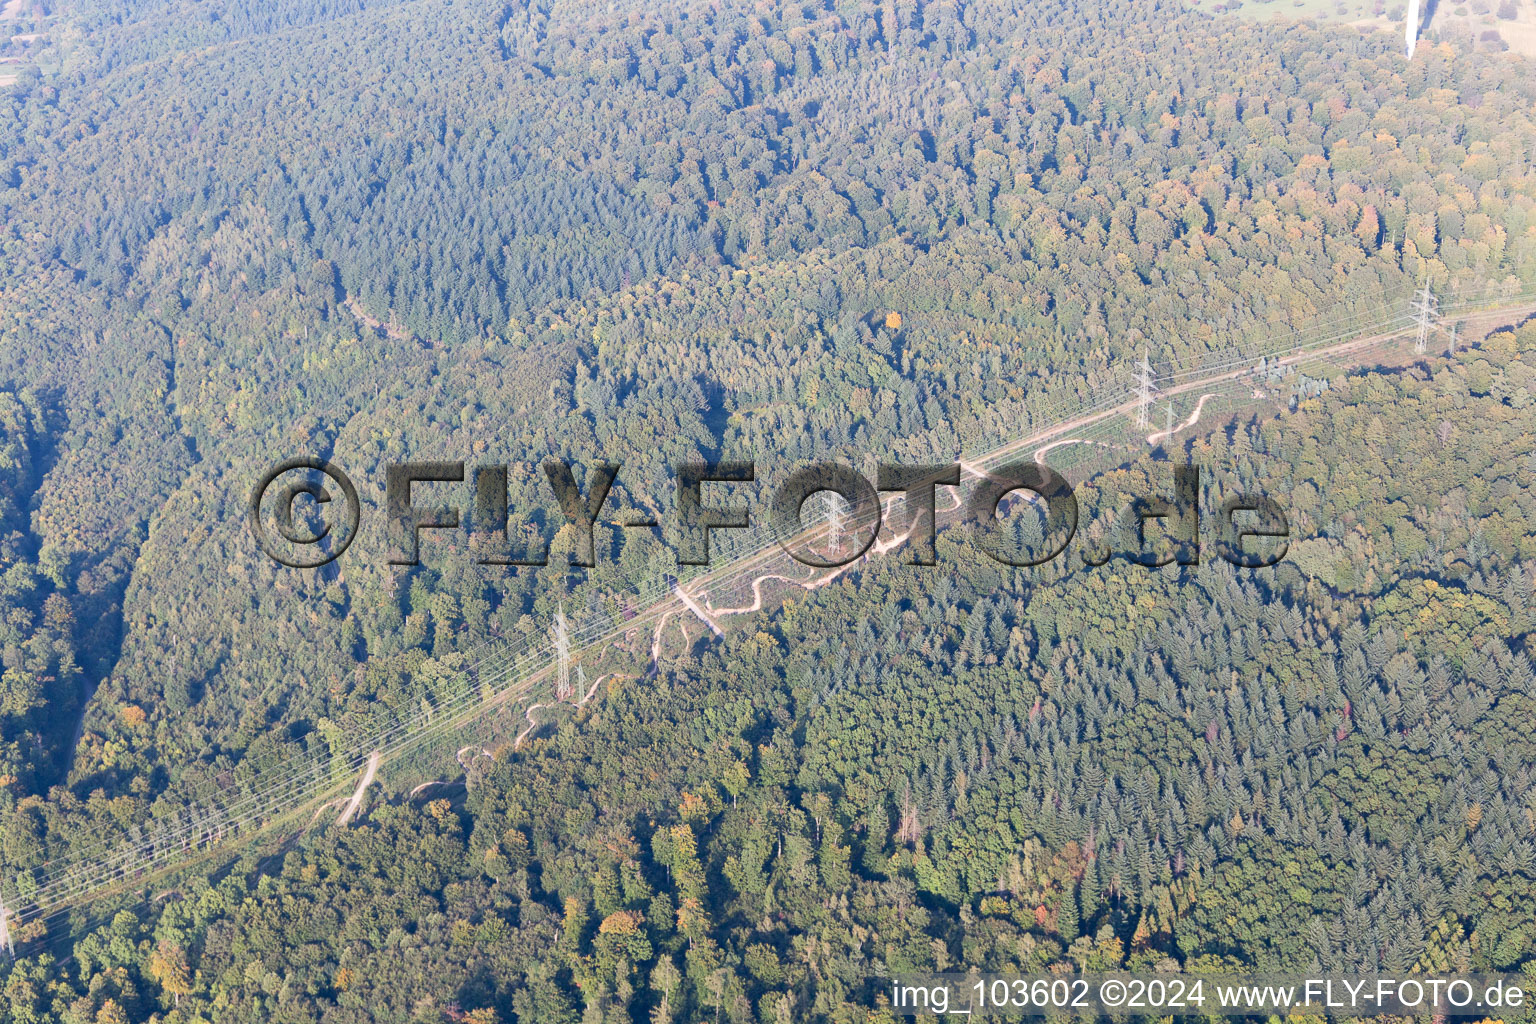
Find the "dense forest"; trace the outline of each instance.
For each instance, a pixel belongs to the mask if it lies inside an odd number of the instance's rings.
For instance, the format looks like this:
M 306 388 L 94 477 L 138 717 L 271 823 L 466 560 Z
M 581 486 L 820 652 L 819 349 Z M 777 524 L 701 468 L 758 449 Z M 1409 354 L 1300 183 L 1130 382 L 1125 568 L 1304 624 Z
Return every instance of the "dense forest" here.
M 576 570 L 540 462 L 623 462 L 606 515 L 670 511 L 678 462 L 718 458 L 930 462 L 988 449 L 1121 389 L 1146 351 L 1162 385 L 1249 352 L 1396 326 L 1421 281 L 1452 305 L 1516 308 L 1536 287 L 1536 77 L 1525 57 L 1424 46 L 1409 65 L 1394 34 L 1212 17 L 1173 4 L 873 2 L 583 4 L 470 0 L 65 0 L 36 9 L 55 63 L 0 90 L 0 896 L 21 906 L 46 871 L 184 818 L 199 800 L 325 754 L 453 691 L 485 645 L 543 637 L 557 611 L 621 606 L 677 568 L 668 536 L 599 526 L 597 568 Z M 0 1021 L 884 1021 L 878 981 L 898 969 L 1536 969 L 1536 801 L 1530 733 L 1536 617 L 1536 325 L 1526 323 L 1340 367 L 1277 375 L 1158 446 L 1115 442 L 1079 469 L 1085 521 L 1170 487 L 1170 462 L 1199 464 L 1208 500 L 1247 489 L 1282 497 L 1294 542 L 1278 567 L 997 566 L 956 530 L 940 533 L 937 568 L 874 560 L 826 587 L 777 600 L 720 639 L 672 634 L 652 676 L 642 648 L 589 652 L 594 691 L 521 742 L 475 734 L 490 755 L 460 759 L 462 737 L 381 779 L 347 825 L 326 816 L 15 932 L 18 960 L 0 959 Z M 406 459 L 509 463 L 510 535 L 552 548 L 547 569 L 481 566 L 464 535 L 426 538 L 420 566 L 389 565 L 383 467 Z M 345 558 L 319 572 L 283 569 L 254 547 L 244 518 L 250 486 L 269 465 L 298 453 L 334 460 L 360 484 L 364 529 Z

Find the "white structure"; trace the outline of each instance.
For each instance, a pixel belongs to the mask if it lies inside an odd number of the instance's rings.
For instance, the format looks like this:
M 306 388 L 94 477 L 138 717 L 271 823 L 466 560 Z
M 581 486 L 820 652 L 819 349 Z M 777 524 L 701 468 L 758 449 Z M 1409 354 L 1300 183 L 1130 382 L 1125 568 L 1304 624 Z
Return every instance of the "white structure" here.
M 824 497 L 825 518 L 828 530 L 827 542 L 831 557 L 836 558 L 842 551 L 846 523 L 844 513 L 842 496 L 833 490 L 825 490 Z
M 1137 413 L 1136 423 L 1138 427 L 1146 428 L 1149 424 L 1149 410 L 1152 403 L 1155 390 L 1150 363 L 1145 350 L 1137 370 L 1137 384 L 1136 391 Z
M 1417 293 L 1411 307 L 1416 328 L 1415 353 L 1424 354 L 1427 349 L 1427 339 L 1430 331 L 1435 325 L 1438 308 L 1438 302 L 1426 283 Z
M 5 907 L 3 901 L 0 901 L 0 948 L 4 948 L 12 960 L 15 960 L 14 942 L 10 934 L 9 923 L 11 913 L 9 909 Z
M 571 652 L 568 627 L 562 601 L 558 606 L 552 633 L 552 638 L 556 662 L 556 701 L 568 701 L 574 692 L 570 679 Z
M 1406 58 L 1411 61 L 1415 51 L 1421 15 L 1420 8 L 1420 0 L 1409 0 L 1406 18 L 1405 32 L 1406 50 Z

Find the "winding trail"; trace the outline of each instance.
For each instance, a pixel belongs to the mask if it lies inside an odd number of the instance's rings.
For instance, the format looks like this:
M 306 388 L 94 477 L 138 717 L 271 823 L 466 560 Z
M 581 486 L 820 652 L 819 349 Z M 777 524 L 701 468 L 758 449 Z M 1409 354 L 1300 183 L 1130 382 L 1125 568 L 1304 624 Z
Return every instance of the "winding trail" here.
M 877 556 L 882 556 L 899 547 L 912 535 L 913 529 L 909 530 L 887 541 L 882 541 L 877 538 L 871 548 L 871 552 Z M 954 511 L 950 509 L 945 511 Z
M 711 610 L 715 615 L 723 616 L 750 613 L 762 609 L 762 584 L 768 580 L 780 580 L 796 586 L 804 587 L 810 581 L 804 580 L 799 580 L 777 573 L 769 573 L 755 578 L 750 586 L 754 597 L 752 604 L 735 608 L 715 609 L 711 606 Z M 709 601 L 707 596 L 705 600 L 707 605 Z
M 595 679 L 585 695 L 578 701 L 574 702 L 576 707 L 582 707 L 594 695 L 603 679 L 611 677 L 619 677 L 627 674 L 619 673 L 605 673 L 600 675 Z
M 538 709 L 556 706 L 559 702 L 552 703 L 535 703 L 526 708 L 525 717 L 529 724 L 514 740 L 512 750 L 518 750 L 523 740 L 543 723 L 536 721 L 532 714 Z M 626 673 L 608 672 L 600 675 L 594 679 L 586 693 L 580 700 L 573 702 L 573 706 L 577 708 L 584 706 L 596 692 L 603 679 L 626 676 Z
M 1036 450 L 1032 459 L 1039 465 L 1044 465 L 1044 456 L 1050 451 L 1060 447 L 1077 444 L 1091 444 L 1106 448 L 1113 448 L 1114 446 L 1110 444 L 1085 438 L 1075 437 L 1054 441 Z M 1034 496 L 1030 496 L 1032 501 Z
M 513 750 L 519 749 L 522 741 L 542 724 L 535 720 L 533 716 L 534 712 L 541 708 L 552 706 L 544 703 L 533 703 L 526 709 L 525 716 L 529 724 L 513 741 Z
M 310 819 L 308 825 L 312 825 L 328 810 L 346 802 L 346 798 L 339 798 L 324 803 L 317 807 L 314 813 Z
M 463 770 L 468 771 L 468 764 L 465 760 L 466 752 L 470 753 L 470 761 L 479 756 L 494 757 L 493 751 L 481 746 L 477 747 L 474 743 L 460 748 L 456 753 L 455 758 Z
M 1183 430 L 1195 425 L 1199 420 L 1207 400 L 1218 396 L 1217 394 L 1208 392 L 1200 395 L 1194 410 L 1186 420 L 1170 429 L 1153 433 L 1147 437 L 1148 444 L 1156 444 L 1163 440 L 1176 434 Z

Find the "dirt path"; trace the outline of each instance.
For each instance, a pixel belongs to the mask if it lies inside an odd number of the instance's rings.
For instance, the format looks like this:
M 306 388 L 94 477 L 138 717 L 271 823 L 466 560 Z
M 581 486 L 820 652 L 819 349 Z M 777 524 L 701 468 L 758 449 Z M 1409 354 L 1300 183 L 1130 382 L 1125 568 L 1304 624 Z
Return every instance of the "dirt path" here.
M 365 792 L 374 780 L 381 760 L 381 751 L 375 750 L 370 754 L 365 771 L 352 797 L 337 820 L 337 825 L 342 826 L 347 825 L 360 808 Z
M 529 724 L 515 739 L 513 745 L 514 750 L 520 749 L 521 742 L 541 724 L 533 718 L 534 711 L 551 705 L 543 703 L 535 703 L 526 708 L 525 717 Z
M 1166 438 L 1174 435 L 1196 424 L 1201 416 L 1206 401 L 1217 396 L 1213 393 L 1203 393 L 1199 398 L 1195 408 L 1189 417 L 1183 422 L 1167 430 L 1156 432 L 1147 437 L 1148 444 L 1156 444 Z
M 537 709 L 555 706 L 551 704 L 541 703 L 534 703 L 525 710 L 525 717 L 529 724 L 527 728 L 514 740 L 513 749 L 518 749 L 522 741 L 542 723 L 535 720 L 533 714 Z M 593 680 L 584 696 L 580 700 L 573 702 L 574 707 L 579 708 L 585 705 L 596 692 L 604 679 L 620 677 L 628 674 L 611 672 L 601 674 Z
M 468 770 L 468 763 L 465 759 L 465 754 L 469 753 L 471 761 L 478 756 L 493 757 L 492 752 L 484 747 L 472 744 L 459 748 L 456 753 L 455 758 L 461 769 Z
M 659 661 L 663 631 L 670 616 L 670 612 L 660 615 L 653 638 L 651 648 L 649 673 L 653 675 L 659 670 Z
M 801 580 L 775 573 L 771 573 L 756 577 L 751 586 L 755 600 L 749 605 L 735 608 L 717 609 L 710 608 L 714 614 L 721 616 L 749 613 L 760 610 L 762 606 L 762 584 L 769 580 L 779 580 L 797 586 L 805 586 L 808 581 Z
M 1041 447 L 1034 454 L 1033 458 L 1036 464 L 1044 465 L 1044 457 L 1048 452 L 1057 448 L 1075 444 L 1090 444 L 1105 448 L 1111 448 L 1115 446 L 1089 438 L 1075 437 L 1057 440 Z M 1032 495 L 1030 500 L 1034 500 Z

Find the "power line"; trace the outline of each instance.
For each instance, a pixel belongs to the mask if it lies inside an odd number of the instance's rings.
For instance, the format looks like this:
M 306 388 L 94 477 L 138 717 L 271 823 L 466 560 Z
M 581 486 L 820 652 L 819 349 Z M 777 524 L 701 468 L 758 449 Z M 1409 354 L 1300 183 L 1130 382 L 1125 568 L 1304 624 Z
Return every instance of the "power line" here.
M 344 764 L 344 771 L 356 771 L 371 740 L 362 742 L 351 756 L 333 757 L 328 764 L 317 761 L 230 805 L 204 811 L 194 806 L 183 812 L 188 824 L 181 829 L 157 830 L 145 839 L 136 826 L 131 832 L 133 844 L 91 867 L 77 863 L 52 872 L 52 881 L 44 886 L 25 916 L 31 917 L 51 902 L 68 900 L 91 889 L 174 856 L 177 837 L 181 850 L 208 848 L 244 831 L 245 827 L 292 806 L 294 798 L 315 798 L 326 790 L 326 773 L 334 777 L 337 764 Z M 436 697 L 423 701 L 426 727 L 416 727 L 423 715 L 398 723 L 382 735 L 390 740 L 385 752 L 392 754 L 420 743 L 431 735 L 462 724 L 451 719 L 432 722 Z M 540 652 L 526 649 L 519 654 L 500 649 L 483 660 L 478 671 L 483 679 L 487 668 L 500 661 L 500 680 L 519 671 L 535 669 Z M 473 689 L 449 701 L 442 710 L 454 712 L 457 705 L 470 704 L 458 713 L 478 717 L 486 709 L 475 706 Z M 577 631 L 582 637 L 599 632 L 606 623 L 594 620 Z M 1112 395 L 1089 406 L 1094 411 L 1113 409 L 1116 399 Z M 543 669 L 526 678 L 519 689 L 526 691 L 550 666 L 545 660 Z M 511 690 L 495 691 L 493 701 L 499 703 Z M 750 566 L 741 566 L 740 573 L 750 572 Z M 607 633 L 611 638 L 624 629 Z M 641 612 L 641 622 L 651 616 Z M 712 575 L 704 570 L 696 575 Z
M 255 828 L 255 832 L 334 789 L 337 775 L 356 773 L 373 749 L 389 757 L 422 747 L 436 738 L 468 726 L 491 711 L 531 694 L 540 679 L 554 674 L 557 688 L 568 688 L 571 643 L 607 643 L 668 614 L 665 584 L 639 587 L 641 601 L 652 601 L 637 612 L 589 615 L 573 632 L 561 605 L 549 644 L 492 642 L 487 653 L 461 676 L 465 685 L 456 691 L 422 699 L 421 710 L 356 743 L 356 748 L 298 763 L 280 763 L 275 769 L 276 778 L 260 790 L 245 791 L 229 804 L 185 807 L 176 817 L 182 824 L 143 831 L 137 825 L 126 834 L 130 842 L 91 864 L 78 849 L 73 863 L 47 868 L 18 911 L 2 907 L 0 945 L 10 938 L 8 923 L 56 916 L 74 902 L 129 875 L 163 867 L 178 854 L 214 848 Z M 1113 429 L 1103 418 L 1126 405 L 1114 372 L 1075 414 L 1048 425 L 1031 424 L 1023 434 L 1026 439 L 1041 440 L 1077 421 L 1086 429 L 1074 431 L 1082 440 Z M 715 572 L 703 567 L 688 573 L 690 579 L 714 579 L 710 588 L 736 586 L 764 568 L 776 547 L 747 552 Z M 1153 389 L 1150 363 L 1144 351 L 1137 374 L 1137 412 L 1145 427 Z M 1333 358 L 1329 353 L 1304 354 L 1320 344 L 1288 342 L 1269 351 L 1328 362 Z M 970 460 L 978 466 L 1016 455 L 1018 441 Z M 1241 391 L 1235 379 L 1210 385 L 1215 392 Z M 1211 373 L 1210 367 L 1176 374 Z M 1052 404 L 1065 412 L 1070 400 Z M 1253 354 L 1231 362 L 1241 366 Z M 1473 305 L 1470 300 L 1452 304 L 1457 307 Z M 730 548 L 745 547 L 745 537 Z
M 130 832 L 133 844 L 94 866 L 98 869 L 77 863 L 52 872 L 52 878 L 24 916 L 31 917 L 50 903 L 66 901 L 93 888 L 154 865 L 175 854 L 178 837 L 181 850 L 209 848 L 243 832 L 248 824 L 264 826 L 270 815 L 291 809 L 294 799 L 316 799 L 327 789 L 326 773 L 334 777 L 338 763 L 344 765 L 343 771 L 355 772 L 370 744 L 376 742 L 391 755 L 421 744 L 433 735 L 468 723 L 486 712 L 473 689 L 466 689 L 439 709 L 437 696 L 423 702 L 423 712 L 384 731 L 388 744 L 374 740 L 363 741 L 350 756 L 333 757 L 327 764 L 318 760 L 256 793 L 252 793 L 229 806 L 202 810 L 194 806 L 185 810 L 187 825 L 180 829 L 157 830 L 146 839 L 136 827 Z M 518 687 L 492 692 L 488 706 L 502 703 L 515 689 L 525 693 L 551 665 L 545 660 L 541 670 L 534 662 L 559 651 L 544 647 L 542 654 L 525 643 L 520 654 L 505 646 L 483 659 L 477 670 L 482 680 L 494 665 L 497 678 L 492 685 L 523 670 L 532 672 Z M 1107 397 L 1092 403 L 1079 416 L 1111 412 L 1118 402 L 1111 391 Z M 598 618 L 578 629 L 578 635 L 595 637 L 611 624 Z M 432 721 L 437 709 L 468 719 Z M 744 566 L 726 566 L 726 574 L 751 572 L 751 557 Z M 641 622 L 650 618 L 660 605 L 654 605 L 637 616 Z M 714 574 L 702 569 L 691 575 L 706 577 Z M 622 628 L 606 632 L 609 639 L 623 632 Z M 1051 426 L 1037 432 L 1049 434 Z M 728 586 L 729 578 L 717 582 Z

